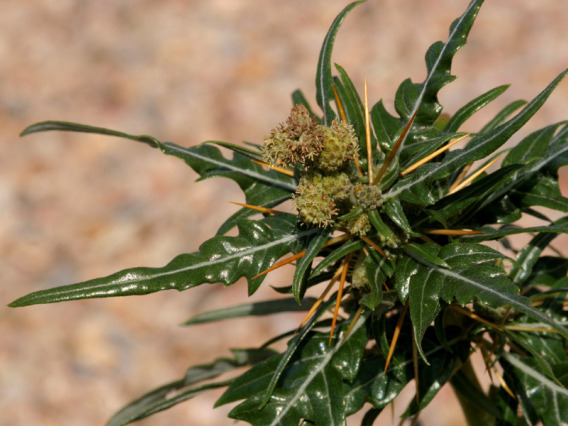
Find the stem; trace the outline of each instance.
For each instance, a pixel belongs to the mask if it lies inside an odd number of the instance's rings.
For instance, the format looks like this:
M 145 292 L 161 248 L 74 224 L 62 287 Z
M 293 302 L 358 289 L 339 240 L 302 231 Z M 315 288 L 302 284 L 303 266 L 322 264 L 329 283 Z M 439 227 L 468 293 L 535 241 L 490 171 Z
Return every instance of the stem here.
M 468 426 L 490 426 L 495 425 L 495 417 L 481 408 L 466 395 L 459 391 L 457 386 L 453 385 L 455 379 L 451 379 L 452 388 L 453 388 L 461 407 L 467 422 Z M 460 371 L 466 376 L 470 383 L 481 391 L 483 391 L 471 363 L 471 357 L 469 357 L 461 367 Z

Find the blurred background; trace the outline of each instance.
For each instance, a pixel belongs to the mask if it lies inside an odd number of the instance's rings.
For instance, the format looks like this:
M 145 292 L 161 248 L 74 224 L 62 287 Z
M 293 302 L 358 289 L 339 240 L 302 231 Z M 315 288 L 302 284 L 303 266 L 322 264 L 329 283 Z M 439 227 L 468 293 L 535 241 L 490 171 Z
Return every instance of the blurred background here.
M 221 285 L 203 285 L 184 293 L 166 292 L 140 297 L 96 300 L 12 309 L 4 307 L 12 300 L 32 291 L 93 278 L 134 266 L 162 266 L 179 253 L 195 251 L 237 207 L 228 201 L 244 201 L 233 182 L 219 179 L 194 184 L 197 175 L 179 160 L 134 142 L 94 135 L 50 132 L 19 138 L 19 132 L 33 122 L 54 119 L 90 124 L 158 138 L 188 146 L 207 140 L 262 142 L 263 136 L 289 115 L 291 92 L 300 87 L 315 106 L 315 72 L 319 49 L 328 27 L 347 1 L 323 0 L 274 2 L 246 0 L 97 0 L 4 0 L 0 22 L 0 225 L 0 341 L 0 425 L 101 425 L 125 403 L 156 386 L 182 377 L 187 367 L 229 354 L 228 348 L 259 345 L 272 335 L 296 327 L 302 315 L 279 315 L 266 321 L 242 320 L 211 326 L 181 327 L 177 324 L 200 312 L 246 301 L 246 283 L 241 281 L 224 290 Z M 568 66 L 568 49 L 565 42 L 568 7 L 558 0 L 514 0 L 485 3 L 466 46 L 456 56 L 452 73 L 460 77 L 440 94 L 447 114 L 496 85 L 511 83 L 511 89 L 465 125 L 473 131 L 507 103 L 520 98 L 531 99 Z M 468 0 L 370 0 L 350 13 L 339 32 L 333 60 L 344 67 L 361 90 L 366 75 L 372 103 L 382 97 L 391 111 L 396 87 L 406 77 L 422 82 L 425 76 L 424 53 L 433 41 L 446 39 L 450 23 L 466 9 Z M 190 424 L 198 426 L 232 424 L 225 416 L 231 407 L 211 408 L 220 393 L 204 395 L 144 421 L 141 425 Z M 524 133 L 568 117 L 568 85 L 565 80 L 525 129 Z M 451 393 L 444 390 L 441 399 L 421 416 L 424 425 L 456 425 L 464 423 Z M 290 275 L 287 270 L 269 276 L 264 284 L 285 285 Z M 388 409 L 381 418 L 383 425 L 399 423 Z M 271 291 L 259 290 L 254 300 L 267 299 Z M 404 398 L 395 408 L 398 414 L 406 407 Z

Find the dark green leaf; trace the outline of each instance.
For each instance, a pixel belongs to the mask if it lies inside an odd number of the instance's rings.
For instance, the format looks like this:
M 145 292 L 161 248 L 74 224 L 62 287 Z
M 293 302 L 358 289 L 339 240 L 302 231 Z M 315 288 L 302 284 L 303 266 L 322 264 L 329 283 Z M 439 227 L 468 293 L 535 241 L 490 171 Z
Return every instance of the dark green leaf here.
M 162 144 L 156 138 L 146 135 L 131 135 L 126 133 L 104 128 L 93 126 L 69 122 L 59 121 L 45 121 L 28 126 L 25 130 L 21 132 L 20 137 L 34 133 L 49 131 L 66 131 L 98 134 L 112 136 L 129 139 L 147 144 L 155 148 L 160 146 Z
M 504 122 L 516 111 L 520 108 L 526 105 L 527 101 L 523 100 L 517 100 L 509 104 L 505 107 L 488 122 L 479 132 L 481 134 L 487 133 L 493 130 Z
M 462 124 L 476 112 L 501 95 L 504 91 L 508 89 L 509 85 L 502 85 L 490 90 L 469 102 L 458 110 L 450 119 L 444 127 L 444 131 L 452 133 L 458 131 Z
M 185 290 L 203 283 L 214 283 L 219 282 L 229 286 L 242 277 L 246 277 L 249 285 L 249 294 L 255 293 L 264 277 L 252 278 L 269 267 L 278 259 L 298 246 L 300 240 L 315 233 L 314 229 L 305 230 L 297 233 L 293 231 L 295 224 L 284 218 L 274 217 L 269 221 L 273 228 L 268 227 L 266 221 L 243 221 L 238 224 L 239 232 L 238 237 L 214 237 L 203 244 L 197 253 L 179 255 L 163 268 L 132 268 L 108 276 L 79 283 L 36 292 L 18 299 L 9 306 L 15 307 L 41 303 L 51 303 L 71 300 L 106 297 L 149 294 L 158 291 L 170 289 Z
M 292 292 L 298 303 L 300 303 L 306 288 L 307 280 L 310 275 L 310 271 L 313 260 L 320 252 L 320 251 L 326 242 L 330 233 L 330 229 L 317 229 L 317 232 L 311 235 L 307 246 L 305 250 L 305 254 L 297 261 L 292 284 Z
M 503 357 L 514 369 L 525 397 L 520 398 L 521 404 L 526 412 L 536 412 L 544 425 L 558 425 L 565 424 L 568 420 L 568 390 L 564 387 L 560 386 L 541 373 L 536 365 L 536 361 L 528 359 L 523 360 L 512 354 L 504 352 Z M 566 373 L 568 372 L 568 363 L 566 361 L 558 366 Z M 565 387 L 568 383 L 564 383 Z
M 364 245 L 363 241 L 356 239 L 348 241 L 330 253 L 326 255 L 324 259 L 314 268 L 309 278 L 312 278 L 316 276 L 332 265 L 336 262 L 344 258 L 348 254 L 356 251 L 361 249 Z
M 220 358 L 209 364 L 192 367 L 187 370 L 185 378 L 167 384 L 155 389 L 130 403 L 114 415 L 108 422 L 108 426 L 122 426 L 147 417 L 193 397 L 207 390 L 228 386 L 231 381 L 213 383 L 197 387 L 191 387 L 199 382 L 214 378 L 224 373 L 249 365 L 255 364 L 274 355 L 273 351 L 266 349 L 238 350 L 233 351 L 234 358 Z
M 333 46 L 337 33 L 346 15 L 356 6 L 366 0 L 361 0 L 348 4 L 334 20 L 324 40 L 320 53 L 317 70 L 316 79 L 316 100 L 323 112 L 323 121 L 325 125 L 331 125 L 332 120 L 336 119 L 336 115 L 331 107 L 330 102 L 335 99 L 333 88 L 333 80 L 331 66 L 331 58 Z

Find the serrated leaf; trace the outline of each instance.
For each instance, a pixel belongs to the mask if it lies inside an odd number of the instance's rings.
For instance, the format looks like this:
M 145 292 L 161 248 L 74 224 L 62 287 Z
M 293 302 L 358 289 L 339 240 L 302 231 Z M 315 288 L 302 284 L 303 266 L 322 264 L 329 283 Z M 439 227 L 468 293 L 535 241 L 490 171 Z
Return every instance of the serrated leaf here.
M 336 115 L 331 107 L 330 102 L 335 99 L 333 89 L 333 80 L 331 66 L 331 58 L 334 42 L 338 31 L 346 15 L 356 6 L 366 0 L 353 2 L 346 6 L 334 20 L 325 38 L 321 49 L 317 67 L 316 80 L 316 99 L 318 104 L 322 110 L 323 114 L 323 121 L 325 125 L 331 125 L 332 120 L 336 119 Z
M 502 356 L 513 368 L 521 386 L 523 395 L 520 399 L 522 405 L 526 413 L 535 412 L 544 425 L 559 425 L 568 423 L 568 390 L 564 387 L 558 385 L 541 373 L 536 365 L 536 361 L 528 359 L 523 360 L 510 353 L 504 353 Z M 568 374 L 568 362 L 557 365 Z
M 451 133 L 457 132 L 461 125 L 474 114 L 489 103 L 494 100 L 510 87 L 510 85 L 502 85 L 486 92 L 468 103 L 456 111 L 446 124 L 443 131 Z
M 384 213 L 397 225 L 406 233 L 409 235 L 413 235 L 415 234 L 412 230 L 409 222 L 405 214 L 401 204 L 399 200 L 393 199 L 389 199 L 384 205 Z
M 292 360 L 288 363 L 277 388 L 266 405 L 260 410 L 259 406 L 265 396 L 267 385 L 281 357 L 275 357 L 257 366 L 238 378 L 218 401 L 218 405 L 246 398 L 246 400 L 231 411 L 230 417 L 247 421 L 254 424 L 272 425 L 289 424 L 298 424 L 300 419 L 311 420 L 323 425 L 342 425 L 345 419 L 345 411 L 341 389 L 343 380 L 353 376 L 354 358 L 361 358 L 366 341 L 365 319 L 361 318 L 355 325 L 351 333 L 343 342 L 331 347 L 327 345 L 328 336 L 324 333 L 313 333 L 298 350 Z
M 559 234 L 550 231 L 550 227 L 561 227 L 565 228 L 565 232 L 568 232 L 568 216 L 555 221 L 545 232 L 540 233 L 531 240 L 519 253 L 517 257 L 516 262 L 513 266 L 510 272 L 510 277 L 515 283 L 520 284 L 531 275 L 533 266 L 535 265 L 544 249 L 549 246 L 550 242 L 558 236 Z
M 434 164 L 426 164 L 418 169 L 408 177 L 402 179 L 389 190 L 384 196 L 385 201 L 399 197 L 417 204 L 433 203 L 437 198 L 420 193 L 428 192 L 427 187 L 433 180 L 443 178 L 455 170 L 466 164 L 486 157 L 500 147 L 537 112 L 554 89 L 564 77 L 568 70 L 563 72 L 513 118 L 489 132 L 476 137 L 465 148 L 451 151 L 442 162 Z
M 405 125 L 403 121 L 387 112 L 385 108 L 382 100 L 374 105 L 370 112 L 371 121 L 373 129 L 382 150 L 388 152 L 392 150 L 396 142 L 397 136 L 402 130 Z
M 231 381 L 219 382 L 197 387 L 193 387 L 196 383 L 213 378 L 230 371 L 249 365 L 255 364 L 274 355 L 274 351 L 267 349 L 255 349 L 251 350 L 233 350 L 234 358 L 219 358 L 211 363 L 192 367 L 187 370 L 184 378 L 159 387 L 134 400 L 115 414 L 109 421 L 107 426 L 120 426 L 128 424 L 169 408 L 177 404 L 193 397 L 205 391 L 229 385 Z
M 416 112 L 415 127 L 432 125 L 441 113 L 442 107 L 438 101 L 438 93 L 441 88 L 456 78 L 451 75 L 451 66 L 452 60 L 457 50 L 466 43 L 467 37 L 483 0 L 474 0 L 468 6 L 464 13 L 452 23 L 446 43 L 437 42 L 430 46 L 425 57 L 428 74 L 425 81 L 421 84 L 413 84 L 409 79 L 404 81 L 400 86 L 395 97 L 395 108 L 400 116 L 407 122 Z M 399 156 L 404 152 L 406 140 L 403 140 L 399 150 Z M 410 137 L 410 131 L 406 138 Z
M 314 229 L 304 230 L 297 233 L 292 232 L 296 222 L 273 216 L 269 222 L 273 227 L 268 227 L 266 221 L 245 221 L 238 223 L 239 235 L 235 237 L 218 236 L 206 241 L 196 253 L 179 255 L 163 268 L 137 268 L 127 269 L 102 278 L 95 279 L 76 284 L 38 291 L 14 301 L 10 306 L 14 307 L 42 303 L 52 303 L 72 300 L 146 294 L 169 289 L 185 290 L 204 283 L 221 283 L 231 285 L 243 276 L 248 280 L 250 294 L 254 293 L 265 277 L 251 278 L 269 267 L 278 259 L 298 246 L 300 240 L 316 233 Z
M 440 299 L 451 304 L 455 299 L 459 304 L 464 305 L 478 299 L 492 306 L 509 305 L 532 318 L 550 325 L 564 336 L 568 336 L 568 330 L 548 316 L 531 307 L 526 298 L 518 296 L 518 287 L 511 282 L 506 276 L 503 269 L 495 266 L 495 260 L 503 258 L 502 254 L 488 247 L 476 244 L 449 244 L 439 249 L 435 254 L 449 264 L 452 269 L 446 269 L 433 265 L 427 268 L 420 265 L 415 273 L 409 277 L 409 293 L 410 313 L 415 333 L 415 340 L 421 354 L 424 357 L 420 342 L 424 333 L 440 311 Z

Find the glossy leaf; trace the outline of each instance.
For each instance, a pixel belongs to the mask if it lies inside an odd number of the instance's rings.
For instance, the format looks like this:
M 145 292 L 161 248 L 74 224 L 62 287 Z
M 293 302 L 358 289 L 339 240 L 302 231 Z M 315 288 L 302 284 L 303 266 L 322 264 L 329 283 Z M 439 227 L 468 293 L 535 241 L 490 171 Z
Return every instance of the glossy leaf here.
M 264 399 L 269 380 L 279 361 L 280 355 L 254 367 L 235 381 L 216 404 L 220 405 L 245 398 L 246 400 L 231 411 L 230 416 L 236 419 L 244 420 L 254 424 L 274 425 L 283 424 L 298 424 L 301 418 L 328 425 L 342 425 L 345 418 L 345 411 L 341 389 L 343 381 L 353 376 L 353 369 L 358 370 L 356 360 L 362 356 L 366 341 L 365 320 L 361 318 L 345 341 L 331 347 L 327 343 L 328 337 L 326 333 L 317 333 L 310 336 L 287 365 L 278 387 L 274 392 L 266 405 L 259 409 L 260 402 Z
M 295 223 L 291 223 L 290 219 L 275 217 L 270 220 L 272 229 L 264 221 L 243 221 L 238 224 L 239 232 L 238 237 L 214 237 L 203 244 L 197 253 L 179 255 L 163 268 L 132 268 L 108 276 L 79 283 L 36 292 L 18 299 L 10 305 L 14 307 L 42 303 L 51 303 L 71 300 L 106 297 L 147 294 L 162 290 L 175 289 L 181 291 L 205 283 L 221 283 L 231 285 L 242 277 L 246 277 L 249 284 L 249 294 L 254 293 L 265 277 L 251 278 L 269 267 L 278 259 L 298 246 L 300 240 L 315 233 L 314 229 L 291 233 Z
M 316 79 L 316 100 L 323 112 L 323 121 L 325 125 L 331 125 L 332 120 L 336 119 L 336 115 L 331 107 L 330 102 L 335 99 L 333 89 L 333 82 L 331 64 L 331 58 L 333 47 L 337 33 L 343 21 L 348 13 L 356 6 L 366 0 L 361 0 L 348 4 L 335 19 L 332 24 L 325 38 L 321 49 L 317 68 Z
M 522 405 L 526 413 L 536 413 L 545 425 L 556 425 L 565 424 L 568 417 L 568 391 L 566 387 L 562 387 L 548 378 L 537 369 L 535 361 L 527 360 L 523 360 L 514 355 L 506 352 L 503 357 L 513 368 L 522 388 L 522 396 L 520 399 Z M 563 371 L 564 386 L 568 386 L 568 362 L 564 361 L 563 363 L 557 365 L 559 370 Z
M 457 132 L 462 125 L 466 121 L 474 114 L 489 103 L 499 97 L 503 92 L 509 88 L 509 85 L 502 85 L 490 90 L 469 102 L 453 114 L 447 123 L 444 128 L 444 132 Z
M 234 358 L 220 358 L 209 364 L 191 367 L 187 371 L 184 378 L 167 384 L 153 390 L 133 401 L 116 413 L 108 422 L 108 426 L 120 426 L 128 424 L 169 408 L 208 390 L 228 386 L 231 381 L 218 382 L 195 387 L 196 384 L 242 367 L 255 364 L 276 354 L 269 349 L 251 350 L 237 350 L 233 351 Z

